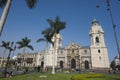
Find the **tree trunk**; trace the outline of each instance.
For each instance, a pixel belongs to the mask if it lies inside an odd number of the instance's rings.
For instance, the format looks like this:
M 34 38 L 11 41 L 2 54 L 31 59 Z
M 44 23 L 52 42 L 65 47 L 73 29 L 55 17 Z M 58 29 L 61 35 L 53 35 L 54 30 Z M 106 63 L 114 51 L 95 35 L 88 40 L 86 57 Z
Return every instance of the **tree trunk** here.
M 25 53 L 26 47 L 24 47 L 23 50 L 23 64 L 22 62 L 24 68 L 25 66 Z
M 7 16 L 8 15 L 11 3 L 12 0 L 7 0 L 7 1 L 6 5 L 2 14 L 2 16 L 0 20 L 0 35 L 1 37 L 2 30 L 6 20 Z
M 10 58 L 11 52 L 11 50 L 9 50 L 9 55 L 8 53 L 7 61 L 5 67 L 5 75 L 7 72 L 7 70 Z

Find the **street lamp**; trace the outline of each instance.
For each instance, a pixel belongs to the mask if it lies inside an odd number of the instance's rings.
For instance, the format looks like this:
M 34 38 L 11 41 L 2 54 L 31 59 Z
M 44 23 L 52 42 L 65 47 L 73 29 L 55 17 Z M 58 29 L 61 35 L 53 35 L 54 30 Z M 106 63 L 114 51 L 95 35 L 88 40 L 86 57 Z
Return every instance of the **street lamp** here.
M 56 49 L 54 47 L 53 54 L 53 63 L 52 70 L 52 74 L 55 74 L 55 51 Z
M 80 68 L 80 64 L 81 66 L 80 61 L 81 61 L 80 58 L 80 53 L 79 55 L 79 73 L 81 73 Z

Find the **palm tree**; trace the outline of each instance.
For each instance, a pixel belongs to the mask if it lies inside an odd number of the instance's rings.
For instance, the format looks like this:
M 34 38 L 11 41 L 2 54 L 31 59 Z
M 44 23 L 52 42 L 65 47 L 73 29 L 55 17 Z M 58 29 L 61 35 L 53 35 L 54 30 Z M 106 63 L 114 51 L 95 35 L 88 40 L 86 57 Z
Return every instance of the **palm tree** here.
M 2 30 L 6 20 L 7 16 L 9 12 L 12 0 L 0 0 L 0 8 L 3 8 L 5 5 L 4 12 L 3 10 L 2 16 L 0 20 L 0 35 L 1 37 Z M 38 0 L 25 0 L 28 7 L 31 9 L 34 7 L 37 1 Z
M 44 38 L 39 38 L 37 41 L 37 43 L 45 41 L 46 43 L 46 50 L 48 47 L 48 41 Z
M 54 45 L 53 40 L 52 42 L 52 38 L 54 34 L 52 28 L 48 28 L 44 30 L 43 29 L 42 33 L 44 36 L 45 40 L 53 45 Z
M 6 51 L 8 48 L 10 44 L 10 42 L 8 42 L 2 41 L 2 43 L 1 47 L 5 48 L 4 49 L 2 58 L 1 63 L 1 67 L 4 59 L 4 56 L 6 52 Z
M 65 22 L 61 22 L 59 17 L 57 16 L 55 20 L 56 21 L 50 20 L 52 19 L 47 19 L 47 20 L 50 25 L 52 29 L 54 34 L 58 34 L 61 30 L 65 28 L 66 26 L 65 27 L 66 23 Z
M 3 59 L 4 59 L 4 55 L 6 51 L 6 49 L 9 50 L 9 55 L 8 53 L 7 61 L 5 66 L 5 70 L 3 72 L 5 77 L 6 74 L 9 61 L 11 53 L 14 49 L 12 48 L 14 43 L 15 42 L 8 42 L 2 41 L 2 43 L 1 47 L 4 47 Z M 1 62 L 2 62 L 2 61 L 1 60 Z M 2 64 L 1 63 L 1 65 L 2 65 Z
M 34 50 L 34 48 L 32 47 L 33 46 L 28 44 L 32 41 L 26 37 L 21 40 L 23 41 L 19 41 L 15 43 L 19 45 L 18 48 L 19 49 L 23 48 L 23 53 L 25 53 L 26 48 L 28 48 L 32 50 Z
M 24 56 L 25 54 L 26 48 L 28 48 L 32 50 L 34 50 L 34 48 L 32 47 L 33 46 L 28 44 L 32 41 L 26 37 L 21 40 L 23 41 L 19 41 L 15 43 L 19 45 L 18 48 L 19 49 L 23 48 L 23 58 L 24 60 Z
M 65 22 L 61 22 L 59 17 L 57 16 L 55 20 L 56 21 L 50 20 L 52 19 L 47 19 L 47 20 L 51 27 L 46 29 L 42 31 L 42 33 L 48 42 L 50 42 L 54 47 L 54 42 L 52 40 L 53 36 L 57 36 L 55 35 L 58 34 L 61 30 L 65 28 L 66 26 L 65 27 L 66 23 Z
M 65 28 L 66 26 L 65 27 L 66 23 L 59 20 L 61 19 L 57 16 L 55 20 L 56 21 L 50 20 L 52 19 L 47 19 L 47 20 L 51 27 L 49 28 L 48 28 L 42 32 L 42 33 L 46 39 L 46 40 L 52 44 L 54 48 L 53 57 L 53 61 L 52 74 L 55 74 L 55 61 L 54 63 L 55 57 L 55 51 L 56 53 L 55 48 L 56 50 L 55 46 L 56 47 L 54 43 L 56 42 L 56 34 L 58 34 L 61 30 Z M 53 42 L 52 39 L 54 35 L 55 39 Z
M 9 51 L 8 58 L 7 56 L 7 61 L 5 67 L 5 73 L 6 75 L 8 65 L 9 63 L 10 56 L 12 51 L 14 50 L 13 47 L 14 42 L 10 42 L 10 44 L 7 48 Z

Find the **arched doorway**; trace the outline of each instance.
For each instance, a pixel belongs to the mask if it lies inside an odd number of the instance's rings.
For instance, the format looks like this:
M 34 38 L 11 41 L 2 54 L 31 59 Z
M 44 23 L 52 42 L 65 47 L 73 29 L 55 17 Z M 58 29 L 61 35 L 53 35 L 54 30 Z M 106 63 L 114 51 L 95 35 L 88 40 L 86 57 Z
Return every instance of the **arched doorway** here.
M 44 66 L 44 62 L 42 60 L 41 64 L 41 68 L 45 67 Z
M 64 69 L 63 68 L 63 61 L 60 61 L 60 68 Z
M 71 68 L 76 68 L 76 63 L 75 59 L 72 59 L 71 62 Z
M 89 69 L 89 63 L 86 59 L 85 64 L 85 69 Z

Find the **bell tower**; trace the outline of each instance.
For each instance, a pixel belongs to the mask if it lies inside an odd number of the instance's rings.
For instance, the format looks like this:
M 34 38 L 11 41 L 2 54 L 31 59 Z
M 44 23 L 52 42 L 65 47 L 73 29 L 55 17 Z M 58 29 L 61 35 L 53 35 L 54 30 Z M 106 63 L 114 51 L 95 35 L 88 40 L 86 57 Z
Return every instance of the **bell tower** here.
M 62 47 L 62 37 L 60 33 L 57 34 L 55 34 L 52 39 L 53 43 L 54 41 L 54 47 L 52 44 L 50 45 L 49 54 L 48 61 L 47 61 L 49 65 L 50 66 L 54 66 L 52 65 L 57 66 L 58 57 L 57 59 L 58 55 L 59 48 L 60 50 Z M 54 62 L 53 63 L 53 61 L 54 61 Z
M 55 34 L 52 39 L 52 40 L 54 43 L 55 48 L 58 49 L 62 48 L 62 37 L 60 33 L 56 34 Z M 51 43 L 50 49 L 53 49 L 54 48 Z
M 91 45 L 90 46 L 91 54 L 92 68 L 109 68 L 109 66 L 108 53 L 104 38 L 104 32 L 101 26 L 98 21 L 94 18 L 94 21 L 93 19 L 92 24 L 89 35 L 90 35 Z

